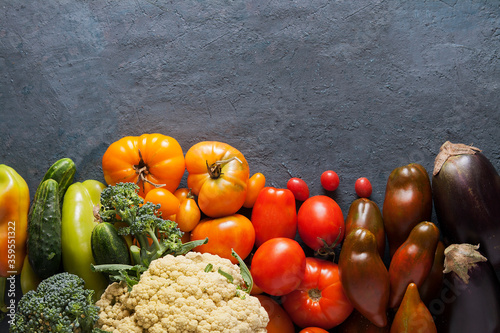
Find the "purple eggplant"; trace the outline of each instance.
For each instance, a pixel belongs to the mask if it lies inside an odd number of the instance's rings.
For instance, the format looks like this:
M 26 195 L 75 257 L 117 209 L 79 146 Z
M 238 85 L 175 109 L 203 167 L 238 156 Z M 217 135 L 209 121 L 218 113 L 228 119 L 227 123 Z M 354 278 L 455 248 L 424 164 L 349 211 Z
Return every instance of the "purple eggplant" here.
M 439 298 L 434 299 L 428 306 L 430 311 L 435 317 L 438 332 L 447 333 L 500 333 L 500 283 L 497 279 L 491 265 L 483 255 L 477 250 L 478 246 L 467 244 L 453 244 L 445 249 L 445 275 L 443 287 Z
M 436 214 L 444 239 L 445 245 L 460 243 L 480 244 L 482 251 L 497 272 L 500 272 L 500 177 L 495 168 L 486 156 L 482 154 L 480 149 L 462 144 L 454 144 L 448 141 L 441 146 L 435 162 L 432 180 L 433 197 Z

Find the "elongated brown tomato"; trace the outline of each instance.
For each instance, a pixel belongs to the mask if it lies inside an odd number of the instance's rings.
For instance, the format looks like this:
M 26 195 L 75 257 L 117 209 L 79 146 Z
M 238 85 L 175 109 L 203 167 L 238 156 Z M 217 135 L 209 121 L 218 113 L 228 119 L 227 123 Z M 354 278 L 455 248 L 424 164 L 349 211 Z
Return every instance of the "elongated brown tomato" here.
M 339 257 L 339 273 L 345 293 L 351 302 L 354 308 L 374 324 L 379 327 L 385 327 L 387 324 L 387 313 L 390 291 L 389 274 L 378 252 L 376 236 L 369 229 L 357 227 L 351 230 L 345 239 Z
M 426 278 L 422 284 L 419 288 L 419 293 L 422 300 L 427 306 L 435 299 L 438 298 L 443 285 L 444 277 L 444 253 L 445 247 L 443 242 L 439 241 L 435 252 L 433 264 L 429 273 Z
M 400 304 L 404 296 L 407 287 L 409 283 L 415 283 L 417 287 L 421 286 L 428 275 L 433 264 L 437 245 L 439 240 L 439 230 L 435 224 L 431 222 L 425 221 L 416 225 L 412 230 L 406 241 L 398 248 L 391 260 L 389 268 L 389 275 L 391 288 L 389 306 L 391 308 L 397 308 Z
M 422 165 L 414 163 L 394 169 L 389 176 L 386 187 L 384 203 L 383 204 L 383 217 L 385 230 L 388 240 L 390 255 L 392 256 L 397 249 L 407 238 L 413 227 L 423 221 L 427 221 L 431 219 L 432 209 L 432 190 L 429 175 Z
M 462 144 L 454 144 L 447 141 L 442 146 L 439 153 L 436 157 L 433 174 L 432 185 L 436 215 L 442 231 L 445 245 L 456 243 L 480 244 L 481 249 L 499 275 L 500 273 L 500 176 L 494 166 L 478 148 Z
M 362 227 L 367 229 L 373 233 L 377 240 L 377 246 L 380 256 L 383 257 L 385 252 L 386 239 L 382 215 L 378 206 L 374 201 L 366 198 L 358 198 L 352 202 L 347 215 L 345 223 L 346 225 L 346 234 L 356 227 Z
M 407 287 L 401 305 L 398 309 L 392 323 L 390 333 L 437 333 L 436 325 L 430 312 L 420 298 L 417 285 L 414 283 L 410 283 Z
M 390 325 L 383 327 L 379 327 L 375 325 L 367 319 L 356 310 L 351 313 L 351 314 L 339 327 L 338 332 L 341 333 L 388 333 L 390 329 Z

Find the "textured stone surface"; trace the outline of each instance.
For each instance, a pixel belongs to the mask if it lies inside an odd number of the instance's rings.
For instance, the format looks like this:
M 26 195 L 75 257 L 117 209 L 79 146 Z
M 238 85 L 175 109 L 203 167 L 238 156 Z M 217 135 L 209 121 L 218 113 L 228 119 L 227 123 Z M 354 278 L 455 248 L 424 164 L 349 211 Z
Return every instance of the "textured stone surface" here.
M 500 8 L 497 1 L 367 1 L 286 1 L 282 0 L 260 1 L 165 1 L 86 1 L 2 1 L 0 32 L 0 162 L 14 167 L 27 181 L 33 193 L 45 170 L 57 159 L 70 156 L 77 164 L 77 181 L 91 178 L 103 180 L 100 159 L 109 144 L 125 135 L 138 135 L 145 132 L 161 132 L 177 139 L 185 151 L 200 140 L 217 140 L 230 143 L 242 151 L 250 163 L 251 173 L 264 172 L 270 185 L 283 187 L 291 175 L 301 177 L 309 184 L 312 195 L 324 193 L 319 182 L 320 173 L 328 168 L 337 171 L 341 179 L 340 187 L 333 195 L 345 213 L 354 198 L 354 181 L 363 175 L 371 179 L 374 189 L 372 199 L 382 205 L 387 176 L 395 167 L 412 162 L 422 163 L 430 173 L 440 145 L 447 140 L 477 145 L 500 171 Z

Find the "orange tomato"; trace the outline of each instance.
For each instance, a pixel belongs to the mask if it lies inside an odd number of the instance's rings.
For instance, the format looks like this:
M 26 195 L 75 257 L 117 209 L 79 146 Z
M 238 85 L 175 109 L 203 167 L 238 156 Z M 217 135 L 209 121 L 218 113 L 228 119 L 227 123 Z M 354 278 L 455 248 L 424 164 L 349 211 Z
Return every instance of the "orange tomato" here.
M 161 212 L 161 217 L 164 219 L 168 219 L 172 215 L 176 214 L 179 210 L 180 204 L 179 199 L 171 192 L 163 188 L 156 188 L 149 191 L 146 195 L 144 199 L 145 202 L 150 202 L 154 204 L 160 204 L 159 212 Z
M 225 143 L 214 141 L 204 141 L 193 145 L 187 152 L 185 157 L 186 167 L 188 172 L 187 185 L 198 198 L 198 204 L 201 211 L 210 217 L 221 217 L 231 215 L 237 212 L 243 205 L 246 198 L 247 188 L 247 184 L 249 177 L 249 166 L 243 154 L 235 148 Z
M 218 255 L 223 258 L 229 259 L 232 263 L 237 264 L 238 262 L 236 258 L 232 256 L 232 248 L 243 260 L 247 257 L 253 248 L 255 240 L 255 230 L 250 220 L 241 214 L 236 214 L 219 218 L 207 218 L 200 221 L 191 233 L 191 240 L 202 240 L 208 237 L 208 243 L 203 245 L 197 246 L 194 251 Z
M 197 225 L 200 221 L 201 217 L 201 213 L 199 208 L 196 202 L 191 196 L 181 201 L 175 220 L 177 223 L 180 230 L 187 233 L 193 230 Z
M 260 191 L 261 190 L 265 187 L 266 178 L 265 177 L 262 173 L 256 173 L 250 177 L 247 183 L 247 193 L 243 207 L 248 208 L 252 208 L 255 202 Z
M 270 320 L 267 326 L 267 333 L 295 333 L 295 328 L 293 323 L 289 316 L 283 308 L 275 300 L 268 296 L 264 295 L 255 295 L 259 300 L 261 304 L 269 315 Z
M 109 185 L 114 185 L 121 182 L 132 182 L 138 184 L 140 188 L 139 196 L 143 197 L 152 189 L 158 187 L 163 187 L 172 192 L 178 187 L 185 171 L 185 164 L 184 155 L 181 147 L 177 141 L 173 138 L 162 134 L 155 133 L 151 134 L 144 134 L 140 136 L 126 136 L 119 140 L 112 143 L 107 149 L 102 158 L 102 167 L 105 181 Z
M 189 188 L 178 188 L 178 189 L 173 192 L 173 193 L 179 200 L 181 202 L 185 199 L 190 195 L 191 191 Z

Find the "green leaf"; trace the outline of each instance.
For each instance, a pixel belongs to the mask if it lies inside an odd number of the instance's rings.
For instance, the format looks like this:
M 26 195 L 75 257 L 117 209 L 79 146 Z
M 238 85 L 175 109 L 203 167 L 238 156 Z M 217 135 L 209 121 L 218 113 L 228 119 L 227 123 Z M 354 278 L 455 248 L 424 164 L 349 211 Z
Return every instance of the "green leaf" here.
M 222 275 L 227 278 L 230 283 L 233 283 L 234 279 L 233 276 L 219 268 L 218 271 L 218 273 Z
M 250 271 L 248 267 L 240 256 L 232 249 L 232 256 L 236 258 L 238 261 L 240 266 L 240 270 L 241 274 L 246 286 L 245 290 L 244 288 L 243 290 L 249 293 L 252 290 L 253 286 L 253 279 L 251 275 Z

